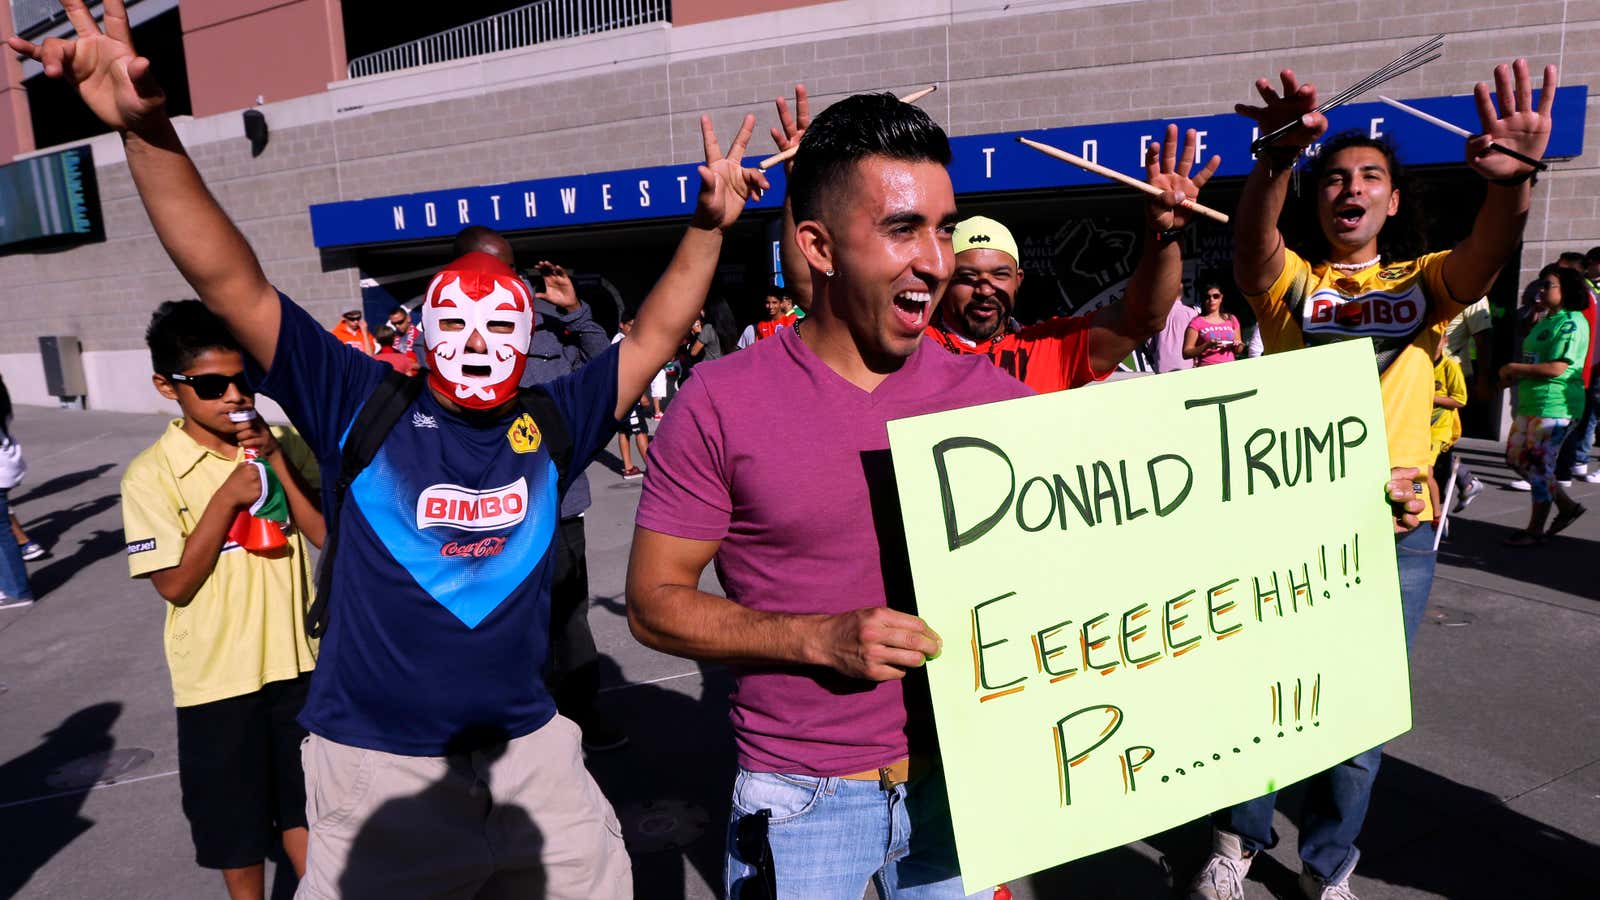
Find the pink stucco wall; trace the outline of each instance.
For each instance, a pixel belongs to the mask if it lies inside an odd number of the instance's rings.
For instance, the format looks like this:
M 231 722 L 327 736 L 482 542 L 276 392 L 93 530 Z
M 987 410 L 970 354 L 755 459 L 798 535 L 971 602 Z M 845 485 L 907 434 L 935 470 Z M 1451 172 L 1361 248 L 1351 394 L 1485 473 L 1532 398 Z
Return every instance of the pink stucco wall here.
M 194 115 L 202 116 L 251 107 L 259 96 L 270 102 L 323 92 L 328 82 L 344 78 L 346 62 L 340 0 L 207 0 L 203 3 L 184 3 L 179 6 Z
M 679 26 L 818 4 L 828 0 L 674 0 L 672 7 L 674 25 Z
M 8 50 L 0 53 L 4 60 L 0 62 L 0 164 L 11 161 L 19 153 L 34 149 L 34 141 L 26 92 L 21 86 L 21 68 L 14 55 Z M 9 3 L 0 3 L 0 35 L 14 34 Z

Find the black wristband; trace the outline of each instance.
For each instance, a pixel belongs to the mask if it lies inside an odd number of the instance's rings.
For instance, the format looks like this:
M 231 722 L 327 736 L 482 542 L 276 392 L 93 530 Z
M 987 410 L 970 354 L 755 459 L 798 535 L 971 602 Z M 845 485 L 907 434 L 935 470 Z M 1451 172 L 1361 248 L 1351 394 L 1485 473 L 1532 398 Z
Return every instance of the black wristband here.
M 1181 237 L 1187 226 L 1182 226 L 1164 230 L 1152 230 L 1151 235 L 1155 243 L 1158 247 L 1167 245 L 1177 240 Z
M 1537 184 L 1537 180 L 1538 170 L 1531 168 L 1526 171 L 1518 175 L 1505 178 L 1489 179 L 1490 183 L 1501 186 L 1511 187 L 1518 186 L 1526 182 Z
M 1274 173 L 1293 170 L 1305 148 L 1293 147 L 1269 146 L 1256 155 L 1258 159 L 1267 163 L 1270 172 Z

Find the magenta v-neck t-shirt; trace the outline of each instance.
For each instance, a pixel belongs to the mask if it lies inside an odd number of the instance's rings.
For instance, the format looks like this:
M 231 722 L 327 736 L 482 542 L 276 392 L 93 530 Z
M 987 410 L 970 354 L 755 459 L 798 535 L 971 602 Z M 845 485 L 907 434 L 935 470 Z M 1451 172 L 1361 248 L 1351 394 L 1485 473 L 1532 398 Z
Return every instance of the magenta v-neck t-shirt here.
M 871 468 L 881 494 L 890 420 L 1033 394 L 983 356 L 950 354 L 925 342 L 872 392 L 862 391 L 828 367 L 788 328 L 772 339 L 699 367 L 677 395 L 653 442 L 636 524 L 645 529 L 688 539 L 721 542 L 714 563 L 727 597 L 748 608 L 779 613 L 833 613 L 888 605 L 867 472 Z M 848 678 L 830 669 L 798 667 L 738 667 L 731 711 L 740 765 L 748 770 L 832 777 L 870 770 L 907 757 L 907 717 L 901 681 L 875 682 Z

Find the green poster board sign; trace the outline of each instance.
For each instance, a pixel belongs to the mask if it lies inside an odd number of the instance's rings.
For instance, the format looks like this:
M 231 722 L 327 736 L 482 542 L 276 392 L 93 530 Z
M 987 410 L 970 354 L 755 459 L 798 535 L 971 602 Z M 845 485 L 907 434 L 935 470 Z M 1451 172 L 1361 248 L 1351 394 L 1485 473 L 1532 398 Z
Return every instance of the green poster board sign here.
M 944 638 L 945 652 L 927 665 L 963 878 L 969 892 L 1136 840 L 1308 777 L 1410 729 L 1409 685 L 1390 511 L 1382 489 L 1389 472 L 1383 416 L 1371 344 L 1361 341 L 896 421 L 888 428 L 920 615 Z

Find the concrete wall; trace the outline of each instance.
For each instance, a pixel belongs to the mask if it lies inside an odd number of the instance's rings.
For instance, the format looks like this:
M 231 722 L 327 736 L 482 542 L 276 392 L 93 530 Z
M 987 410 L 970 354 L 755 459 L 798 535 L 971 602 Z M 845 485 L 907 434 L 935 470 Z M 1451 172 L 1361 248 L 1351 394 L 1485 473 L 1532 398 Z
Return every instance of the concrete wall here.
M 731 134 L 744 112 L 758 112 L 761 134 L 772 121 L 771 100 L 803 79 L 820 105 L 851 92 L 941 84 L 927 109 L 955 135 L 1220 112 L 1253 98 L 1252 80 L 1290 66 L 1329 90 L 1338 89 L 1428 35 L 1447 31 L 1445 58 L 1387 87 L 1390 94 L 1461 94 L 1515 54 L 1562 65 L 1564 84 L 1600 82 L 1600 0 L 1137 0 L 1076 0 L 1007 4 L 998 0 L 845 0 L 675 27 L 661 24 L 333 85 L 326 92 L 265 106 L 273 140 L 262 157 L 251 159 L 236 112 L 180 123 L 198 166 L 264 260 L 269 276 L 326 322 L 359 293 L 355 273 L 339 255 L 323 258 L 312 245 L 306 207 L 312 203 L 475 184 L 697 160 L 699 113 L 711 114 L 720 133 Z M 90 357 L 138 348 L 148 312 L 162 300 L 189 295 L 151 234 L 113 137 L 94 142 L 108 241 L 52 255 L 0 257 L 1 366 L 10 381 L 9 354 L 31 354 L 39 334 L 76 334 Z M 1600 94 L 1590 97 L 1585 155 L 1540 180 L 1527 236 L 1532 268 L 1563 250 L 1600 245 Z M 146 378 L 147 362 L 124 374 L 107 356 L 106 380 L 91 383 L 90 403 L 101 408 L 125 408 L 121 385 Z M 190 60 L 192 82 L 212 77 Z

